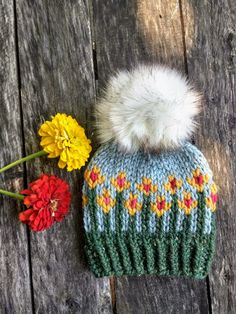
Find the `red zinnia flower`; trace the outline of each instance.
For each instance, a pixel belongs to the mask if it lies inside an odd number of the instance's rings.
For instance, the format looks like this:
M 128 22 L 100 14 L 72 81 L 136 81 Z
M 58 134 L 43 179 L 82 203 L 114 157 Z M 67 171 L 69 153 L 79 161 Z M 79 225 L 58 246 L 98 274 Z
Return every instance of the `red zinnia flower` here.
M 20 213 L 19 216 L 20 221 L 29 225 L 30 228 L 35 231 L 42 231 L 48 228 L 55 222 L 61 221 L 68 212 L 70 203 L 71 197 L 68 184 L 61 179 L 53 175 L 47 175 L 43 174 L 39 179 L 33 182 L 29 185 L 29 189 L 24 190 L 19 193 L 26 195 L 24 199 L 24 203 L 28 208 L 28 209 Z

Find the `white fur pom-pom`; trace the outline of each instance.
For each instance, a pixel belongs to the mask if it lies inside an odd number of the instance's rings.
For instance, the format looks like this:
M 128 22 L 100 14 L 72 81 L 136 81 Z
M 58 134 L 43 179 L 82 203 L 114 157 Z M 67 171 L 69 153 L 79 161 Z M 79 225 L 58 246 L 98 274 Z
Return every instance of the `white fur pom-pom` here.
M 186 79 L 174 70 L 161 66 L 146 66 L 142 65 L 130 71 L 121 71 L 111 78 L 104 95 L 96 105 L 96 113 L 99 139 L 103 143 L 113 140 L 127 151 L 133 152 L 143 148 L 147 150 L 157 150 L 161 148 L 171 149 L 177 147 L 190 137 L 195 128 L 196 124 L 194 118 L 200 109 L 201 99 L 200 94 L 193 89 Z

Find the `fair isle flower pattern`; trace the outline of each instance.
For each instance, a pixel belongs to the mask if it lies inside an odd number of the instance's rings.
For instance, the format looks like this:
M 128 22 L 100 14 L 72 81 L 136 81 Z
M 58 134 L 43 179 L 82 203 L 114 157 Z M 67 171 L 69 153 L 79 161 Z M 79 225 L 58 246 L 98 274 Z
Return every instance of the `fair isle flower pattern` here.
M 130 182 L 127 182 L 126 177 L 126 173 L 124 172 L 120 172 L 116 178 L 112 178 L 111 181 L 112 185 L 116 188 L 117 192 L 121 193 L 124 190 L 129 188 L 130 186 Z
M 84 177 L 83 196 L 84 226 L 86 234 L 86 252 L 91 269 L 97 277 L 112 275 L 133 275 L 150 273 L 164 275 L 181 275 L 196 278 L 204 278 L 208 272 L 214 252 L 215 230 L 215 214 L 217 199 L 217 187 L 213 181 L 210 169 L 202 154 L 192 144 L 188 144 L 173 157 L 170 152 L 156 157 L 151 155 L 142 163 L 143 155 L 124 155 L 112 146 L 114 156 L 108 154 L 105 146 L 92 160 L 85 172 Z M 193 157 L 193 163 L 188 163 Z M 109 167 L 110 161 L 114 167 Z M 135 161 L 138 165 L 135 169 Z
M 213 183 L 210 189 L 211 193 L 210 191 L 210 195 L 207 199 L 206 197 L 206 204 L 211 210 L 213 213 L 216 209 L 216 205 L 218 197 L 217 192 L 217 188 L 215 184 L 216 183 Z
M 108 214 L 111 208 L 114 207 L 115 203 L 115 200 L 111 198 L 111 196 L 109 190 L 104 188 L 103 191 L 102 195 L 97 197 L 97 202 L 98 204 L 102 209 L 105 214 Z
M 84 176 L 85 179 L 88 185 L 91 189 L 94 189 L 97 185 L 98 184 L 102 184 L 104 182 L 105 178 L 105 177 L 100 174 L 100 169 L 96 166 L 95 166 L 90 170 L 86 169 Z
M 130 193 L 128 200 L 126 200 L 124 204 L 125 208 L 127 208 L 128 212 L 130 216 L 134 216 L 137 212 L 141 210 L 142 206 L 138 201 L 137 198 L 137 194 Z
M 182 182 L 183 181 L 179 180 L 172 175 L 171 174 L 168 178 L 168 184 L 167 182 L 164 186 L 166 191 L 170 191 L 171 194 L 175 194 L 177 189 L 178 189 L 182 186 Z
M 155 203 L 151 203 L 151 210 L 159 217 L 161 217 L 164 213 L 164 212 L 168 211 L 171 207 L 171 203 L 167 203 L 165 197 L 166 196 L 158 196 L 156 197 L 156 201 Z
M 145 194 L 143 195 L 149 196 L 151 192 L 152 193 L 155 193 L 157 191 L 158 187 L 157 185 L 152 184 L 152 180 L 149 178 L 143 177 L 142 179 L 142 183 L 140 184 L 136 184 L 137 189 L 141 192 Z
M 197 204 L 197 200 L 194 200 L 190 192 L 188 192 L 184 191 L 184 194 L 183 201 L 178 200 L 178 204 L 179 208 L 183 209 L 183 210 L 186 215 L 190 215 L 193 208 L 196 208 L 198 203 Z
M 188 183 L 197 189 L 198 192 L 202 192 L 204 188 L 204 186 L 208 181 L 208 174 L 203 175 L 198 167 L 197 169 L 193 171 L 193 175 L 192 178 L 187 178 Z

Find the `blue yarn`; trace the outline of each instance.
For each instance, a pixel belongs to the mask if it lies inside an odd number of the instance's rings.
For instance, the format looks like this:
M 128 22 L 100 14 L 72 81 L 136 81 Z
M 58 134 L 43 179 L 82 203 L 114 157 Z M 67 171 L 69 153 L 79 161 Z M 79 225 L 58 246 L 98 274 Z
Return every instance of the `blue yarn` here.
M 91 219 L 89 213 L 88 206 L 84 206 L 84 214 L 83 218 L 84 226 L 86 232 L 90 232 L 91 230 Z
M 112 208 L 111 209 L 109 213 L 109 220 L 111 228 L 111 229 L 114 233 L 115 229 L 115 211 L 114 207 Z
M 210 234 L 211 230 L 211 229 L 212 213 L 210 209 L 208 208 L 205 209 L 205 214 L 204 229 L 204 234 Z
M 122 224 L 122 231 L 126 231 L 128 230 L 129 216 L 128 212 L 126 210 L 123 212 L 122 219 L 123 217 Z
M 153 213 L 152 212 L 149 220 L 149 232 L 151 233 L 155 233 L 156 229 L 156 215 Z
M 191 216 L 191 220 L 190 229 L 192 233 L 195 233 L 197 229 L 197 208 L 193 208 L 195 209 L 192 209 Z
M 178 209 L 178 210 L 177 220 L 176 225 L 177 223 L 176 228 L 177 233 L 178 231 L 182 231 L 183 227 L 184 213 L 179 207 Z
M 103 212 L 101 208 L 102 207 L 98 207 L 97 214 L 98 230 L 101 232 L 105 231 L 104 230 L 103 214 Z
M 163 215 L 163 231 L 167 233 L 169 230 L 170 213 L 171 212 L 165 212 Z
M 141 213 L 139 212 L 137 212 L 136 217 L 136 222 L 135 220 L 136 224 L 136 229 L 139 234 L 142 230 L 142 224 Z

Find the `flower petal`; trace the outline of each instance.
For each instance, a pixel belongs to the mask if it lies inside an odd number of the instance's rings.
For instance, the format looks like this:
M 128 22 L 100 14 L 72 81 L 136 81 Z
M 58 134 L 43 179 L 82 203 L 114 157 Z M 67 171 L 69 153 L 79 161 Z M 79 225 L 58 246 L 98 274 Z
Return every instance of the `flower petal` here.
M 60 168 L 65 168 L 64 162 L 66 163 L 68 172 L 74 169 L 80 169 L 85 163 L 88 159 L 90 153 L 92 149 L 90 144 L 91 142 L 86 136 L 83 128 L 79 125 L 77 121 L 70 116 L 63 114 L 58 113 L 53 117 L 51 121 L 47 121 L 41 125 L 38 133 L 41 137 L 41 141 L 40 143 L 44 150 L 44 151 L 48 153 L 48 157 L 51 158 L 60 157 L 60 161 L 58 164 Z
M 31 229 L 35 231 L 40 231 L 44 230 L 48 228 L 56 221 L 61 221 L 68 212 L 70 203 L 71 197 L 68 184 L 64 181 L 57 177 L 52 175 L 42 175 L 39 179 L 31 183 L 29 189 L 22 191 L 23 192 L 27 191 L 27 195 L 24 199 L 24 202 L 29 208 L 19 214 L 19 219 L 24 223 L 28 224 Z

